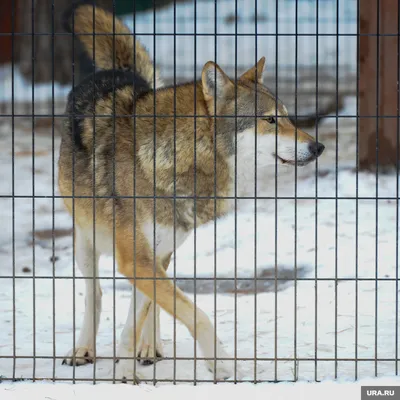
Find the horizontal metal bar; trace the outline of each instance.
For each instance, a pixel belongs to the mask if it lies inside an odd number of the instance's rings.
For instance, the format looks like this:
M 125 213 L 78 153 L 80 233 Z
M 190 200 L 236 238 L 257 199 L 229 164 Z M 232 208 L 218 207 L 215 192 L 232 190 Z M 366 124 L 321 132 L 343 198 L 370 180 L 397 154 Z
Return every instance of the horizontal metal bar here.
M 156 34 L 147 32 L 135 32 L 135 36 L 150 36 L 154 37 L 167 36 L 178 37 L 182 36 L 191 37 L 249 37 L 294 37 L 358 37 L 362 36 L 367 37 L 396 37 L 399 35 L 387 33 L 385 34 L 377 33 L 362 34 L 354 33 L 277 33 L 264 33 L 260 32 L 254 33 L 200 33 L 179 33 L 157 32 Z M 39 32 L 35 33 L 21 32 L 2 32 L 0 36 L 14 36 L 12 37 L 25 36 L 33 37 L 40 36 L 52 36 L 56 37 L 61 36 L 69 37 L 90 36 L 133 36 L 132 33 L 87 33 L 77 33 L 73 34 L 69 33 L 57 32 L 53 33 L 49 32 Z
M 111 382 L 116 384 L 120 384 L 122 382 L 116 378 L 100 378 L 96 377 L 95 379 L 91 378 L 57 378 L 53 377 L 45 378 L 40 378 L 35 377 L 34 379 L 30 378 L 25 379 L 16 379 L 13 381 L 19 381 L 34 382 L 38 381 L 55 382 Z M 211 379 L 180 379 L 176 378 L 172 379 L 144 378 L 140 378 L 140 382 L 150 382 L 154 384 L 159 383 L 192 383 L 190 384 L 199 383 L 215 383 L 215 381 Z M 296 380 L 287 379 L 283 380 L 268 380 L 252 379 L 248 380 L 232 379 L 226 379 L 223 383 L 230 383 L 228 382 L 237 383 L 267 383 L 290 382 L 296 382 Z M 14 378 L 2 378 L 3 381 L 12 380 Z M 127 379 L 127 383 L 132 382 L 132 379 Z M 314 382 L 320 382 L 318 379 Z
M 378 196 L 372 196 L 368 197 L 364 196 L 340 196 L 336 197 L 330 196 L 300 196 L 296 197 L 290 196 L 226 196 L 178 196 L 180 195 L 172 196 L 114 196 L 82 196 L 74 195 L 76 196 L 46 195 L 0 195 L 0 199 L 54 199 L 117 199 L 152 199 L 156 200 L 160 199 L 185 199 L 208 200 L 276 200 L 274 199 L 283 200 L 369 200 L 396 201 L 398 197 Z
M 144 115 L 132 114 L 74 114 L 71 115 L 67 114 L 42 114 L 38 115 L 26 114 L 0 114 L 0 117 L 5 118 L 32 118 L 32 116 L 36 118 L 49 118 L 54 116 L 54 118 L 68 118 L 72 117 L 79 118 L 157 118 L 211 118 L 256 118 L 254 115 L 200 115 L 182 115 L 174 114 L 170 115 L 158 114 L 148 114 Z M 359 119 L 363 118 L 374 119 L 387 119 L 400 118 L 396 115 L 325 115 L 319 114 L 317 119 L 328 119 L 326 118 L 341 119 L 357 118 Z M 310 118 L 310 114 L 298 114 L 296 115 L 289 115 L 283 118 L 299 119 L 304 118 Z M 264 116 L 259 116 L 258 118 L 264 118 Z M 319 134 L 323 137 L 323 133 Z M 279 116 L 275 115 L 278 119 Z
M 197 277 L 193 278 L 185 277 L 155 277 L 157 278 L 149 277 L 121 276 L 97 276 L 93 277 L 71 276 L 43 276 L 35 274 L 35 276 L 17 276 L 19 275 L 12 276 L 10 275 L 0 276 L 0 279 L 30 279 L 69 280 L 121 280 L 125 281 L 129 279 L 159 281 L 165 280 L 170 281 L 231 281 L 235 282 L 244 281 L 250 281 L 254 282 L 261 281 L 282 281 L 287 282 L 291 281 L 295 282 L 304 281 L 315 282 L 315 278 L 300 277 L 296 278 L 270 277 L 244 277 L 240 278 L 218 277 Z M 380 278 L 373 277 L 369 278 L 365 277 L 365 278 L 356 277 L 352 278 L 326 277 L 318 277 L 316 281 L 329 281 L 336 282 L 340 281 L 347 282 L 360 282 L 364 281 L 373 282 L 377 281 L 386 282 L 396 282 L 397 278 L 385 278 L 387 277 Z
M 310 361 L 314 362 L 315 360 L 320 361 L 328 361 L 333 362 L 337 361 L 346 362 L 376 362 L 374 361 L 383 362 L 398 362 L 400 360 L 395 358 L 353 358 L 349 357 L 343 358 L 331 358 L 323 357 L 319 358 L 311 357 L 261 357 L 257 357 L 256 361 L 281 361 L 285 362 L 290 361 Z M 136 358 L 128 357 L 96 356 L 96 360 L 134 360 Z M 227 360 L 248 361 L 254 362 L 255 358 L 253 357 L 237 357 L 225 358 L 217 357 L 216 360 Z M 11 356 L 4 355 L 0 355 L 0 359 L 33 359 L 33 356 L 9 355 Z M 64 360 L 66 356 L 42 356 L 36 354 L 34 358 L 39 359 Z M 192 357 L 180 357 L 163 357 L 163 360 L 192 361 L 195 359 Z M 196 360 L 200 361 L 215 360 L 215 357 L 206 358 L 204 357 L 196 356 Z M 76 359 L 83 358 L 85 357 L 76 357 Z

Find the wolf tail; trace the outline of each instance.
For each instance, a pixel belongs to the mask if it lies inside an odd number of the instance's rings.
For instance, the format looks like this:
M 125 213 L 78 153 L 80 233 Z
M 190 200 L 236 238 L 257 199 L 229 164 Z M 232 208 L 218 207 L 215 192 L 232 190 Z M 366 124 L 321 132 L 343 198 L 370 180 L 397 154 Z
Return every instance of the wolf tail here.
M 154 70 L 153 64 L 148 53 L 139 41 L 135 40 L 134 36 L 124 24 L 111 13 L 100 8 L 94 6 L 88 2 L 79 2 L 72 5 L 64 14 L 63 20 L 66 31 L 70 33 L 75 33 L 83 45 L 86 52 L 91 59 L 93 59 L 97 67 L 104 70 L 110 70 L 115 69 L 133 71 L 139 75 L 148 83 L 151 88 L 161 86 L 161 83 L 158 72 Z

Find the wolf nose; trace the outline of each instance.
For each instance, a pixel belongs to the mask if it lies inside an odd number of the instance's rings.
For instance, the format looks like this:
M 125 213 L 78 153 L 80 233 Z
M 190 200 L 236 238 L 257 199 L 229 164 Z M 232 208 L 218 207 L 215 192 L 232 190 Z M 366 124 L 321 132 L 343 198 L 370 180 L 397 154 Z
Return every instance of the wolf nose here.
M 310 152 L 313 156 L 318 157 L 321 155 L 325 148 L 325 146 L 321 143 L 315 142 L 311 142 L 308 147 Z

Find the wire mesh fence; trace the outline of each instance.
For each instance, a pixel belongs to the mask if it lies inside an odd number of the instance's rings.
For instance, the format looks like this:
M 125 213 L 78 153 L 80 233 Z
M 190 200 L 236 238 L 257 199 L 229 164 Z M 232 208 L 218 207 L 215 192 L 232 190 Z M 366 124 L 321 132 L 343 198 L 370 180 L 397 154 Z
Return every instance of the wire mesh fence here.
M 368 7 L 356 0 L 181 1 L 161 2 L 87 1 L 73 8 L 65 1 L 12 0 L 3 5 L 11 27 L 4 25 L 0 38 L 10 43 L 9 56 L 0 68 L 0 129 L 2 176 L 0 191 L 2 230 L 0 234 L 0 380 L 48 380 L 70 382 L 139 382 L 155 383 L 252 382 L 342 379 L 398 375 L 399 135 L 399 2 L 373 0 Z

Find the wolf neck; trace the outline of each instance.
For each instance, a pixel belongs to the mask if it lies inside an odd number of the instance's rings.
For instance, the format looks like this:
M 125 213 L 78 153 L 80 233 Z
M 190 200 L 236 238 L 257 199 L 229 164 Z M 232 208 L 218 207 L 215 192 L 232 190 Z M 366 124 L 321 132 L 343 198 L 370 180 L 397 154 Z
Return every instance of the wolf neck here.
M 186 138 L 188 142 L 188 146 L 192 147 L 195 140 L 202 143 L 199 149 L 205 150 L 205 142 L 209 142 L 212 147 L 211 150 L 219 156 L 219 159 L 227 159 L 232 153 L 233 148 L 234 132 L 228 132 L 209 111 L 203 93 L 201 81 L 183 84 L 176 87 L 162 88 L 157 91 L 154 114 L 165 115 L 170 115 L 174 118 L 161 118 L 156 122 L 160 127 L 160 134 L 164 136 L 166 131 L 171 131 L 171 129 L 176 132 L 176 141 Z M 153 109 L 153 97 L 147 99 L 147 105 Z M 147 106 L 147 112 L 150 110 Z
M 196 169 L 206 171 L 210 180 L 210 186 L 214 186 L 217 181 L 217 196 L 228 190 L 228 197 L 254 193 L 255 181 L 255 147 L 254 132 L 243 132 L 235 134 L 223 118 L 216 119 L 208 110 L 202 89 L 202 85 L 199 81 L 177 87 L 176 96 L 176 115 L 198 115 L 193 129 L 196 133 L 197 145 L 197 152 Z M 219 186 L 221 175 L 228 172 L 229 176 L 229 189 Z M 177 135 L 187 135 L 191 147 L 195 143 L 192 133 L 177 130 Z M 207 152 L 212 153 L 212 161 L 203 154 Z M 210 147 L 206 148 L 204 138 L 208 138 Z M 174 102 L 174 98 L 170 98 L 170 105 Z M 177 100 L 187 97 L 186 101 Z M 228 185 L 228 182 L 224 180 L 225 183 L 220 185 Z
M 233 142 L 234 151 L 228 158 L 228 164 L 230 169 L 230 173 L 232 181 L 232 196 L 236 197 L 245 196 L 253 196 L 255 192 L 256 172 L 255 153 L 254 136 L 247 132 L 237 133 L 236 138 L 233 132 L 234 139 Z
M 191 96 L 192 100 L 184 104 L 185 110 L 177 110 L 177 114 L 197 115 L 195 129 L 197 141 L 200 145 L 196 151 L 205 153 L 207 150 L 213 154 L 212 167 L 213 171 L 209 174 L 210 178 L 210 184 L 214 185 L 216 179 L 218 183 L 219 172 L 228 170 L 230 178 L 229 181 L 229 196 L 232 196 L 232 189 L 235 185 L 236 174 L 235 171 L 235 164 L 237 167 L 236 173 L 240 173 L 239 166 L 241 166 L 242 175 L 244 179 L 239 179 L 238 193 L 242 191 L 241 185 L 246 182 L 246 178 L 251 180 L 249 174 L 244 173 L 249 165 L 251 158 L 247 152 L 239 154 L 240 145 L 242 142 L 242 135 L 238 135 L 238 156 L 235 162 L 235 132 L 226 128 L 225 120 L 222 118 L 217 118 L 208 110 L 204 96 L 201 81 L 189 85 L 192 91 Z M 202 169 L 210 172 L 210 160 L 203 157 L 199 154 L 197 165 L 198 169 Z M 209 138 L 209 148 L 205 150 L 203 138 Z M 221 190 L 225 192 L 226 188 L 217 188 L 217 191 Z M 248 143 L 242 143 L 246 146 Z M 203 161 L 207 165 L 202 164 Z

